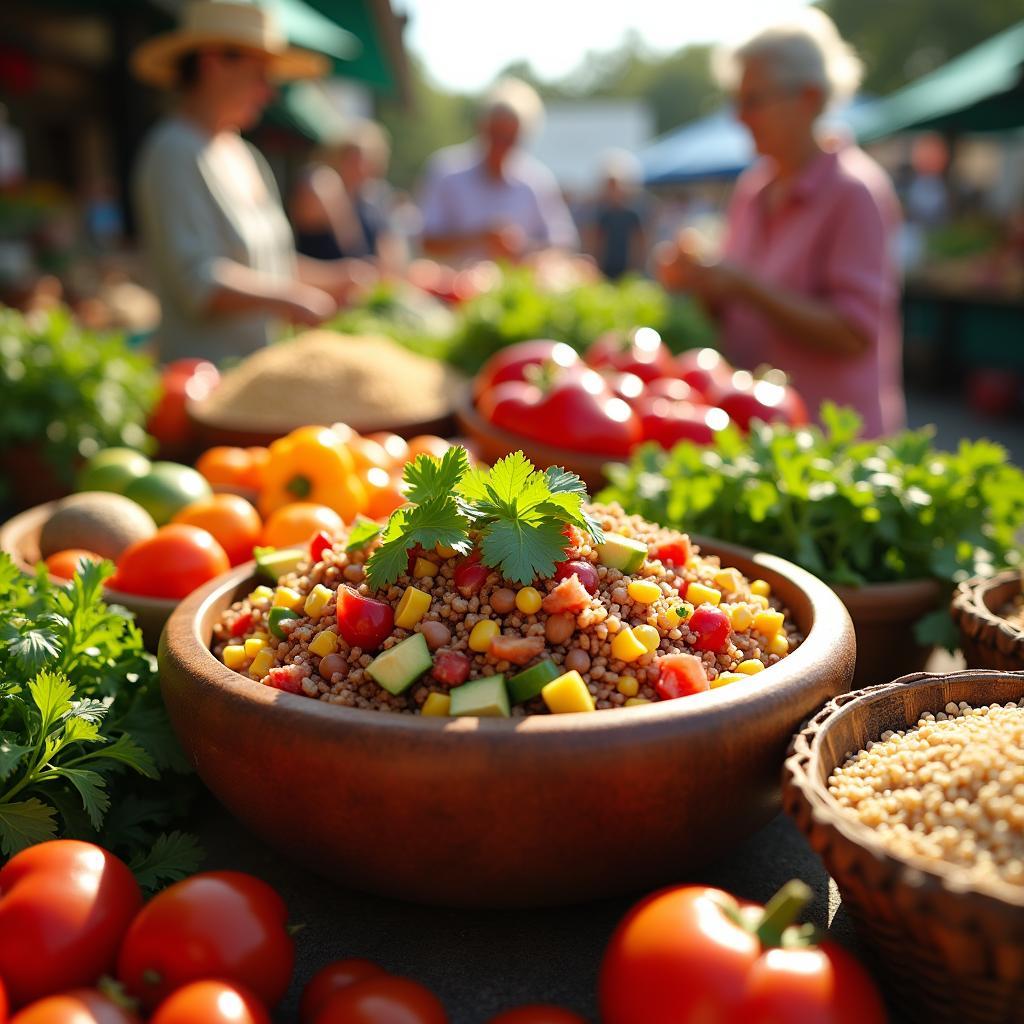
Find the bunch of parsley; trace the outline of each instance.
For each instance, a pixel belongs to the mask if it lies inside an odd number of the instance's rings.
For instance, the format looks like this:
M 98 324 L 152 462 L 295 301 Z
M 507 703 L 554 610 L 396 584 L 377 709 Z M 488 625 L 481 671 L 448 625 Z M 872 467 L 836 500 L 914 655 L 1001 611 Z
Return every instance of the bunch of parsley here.
M 440 544 L 465 555 L 478 543 L 484 564 L 501 571 L 505 579 L 529 585 L 538 576 L 550 575 L 563 556 L 566 545 L 565 526 L 573 526 L 590 534 L 598 543 L 604 540 L 599 524 L 585 511 L 586 489 L 579 477 L 556 466 L 540 473 L 520 451 L 496 462 L 490 470 L 470 469 L 466 449 L 453 446 L 439 460 L 423 454 L 406 466 L 404 476 L 408 505 L 392 513 L 382 534 L 381 543 L 367 562 L 367 579 L 373 589 L 393 582 L 406 571 L 409 551 L 419 545 L 428 550 Z
M 60 836 L 97 841 L 126 858 L 144 886 L 151 888 L 196 870 L 202 855 L 194 838 L 179 832 L 160 833 L 187 810 L 194 783 L 167 721 L 157 685 L 155 659 L 144 650 L 140 633 L 126 610 L 104 604 L 101 586 L 114 567 L 87 563 L 70 584 L 52 584 L 43 571 L 33 578 L 21 573 L 6 553 L 0 553 L 0 852 L 8 856 L 29 845 Z
M 612 484 L 600 496 L 660 524 L 734 542 L 788 558 L 833 585 L 853 585 L 932 578 L 951 585 L 972 575 L 988 575 L 1020 562 L 1020 532 L 1024 519 L 1024 473 L 1009 463 L 1005 450 L 992 442 L 963 440 L 955 453 L 936 450 L 930 427 L 877 440 L 860 440 L 857 413 L 827 404 L 822 409 L 823 429 L 756 425 L 746 439 L 733 429 L 723 432 L 713 446 L 703 448 L 685 442 L 670 452 L 644 445 L 628 464 L 608 467 Z M 916 624 L 919 642 L 955 646 L 957 638 L 947 611 L 942 608 Z

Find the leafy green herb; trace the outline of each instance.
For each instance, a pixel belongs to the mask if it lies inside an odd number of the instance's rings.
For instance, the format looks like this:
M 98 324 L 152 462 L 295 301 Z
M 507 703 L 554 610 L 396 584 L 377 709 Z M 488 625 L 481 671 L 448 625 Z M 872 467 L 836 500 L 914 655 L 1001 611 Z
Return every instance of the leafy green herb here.
M 86 563 L 70 584 L 54 586 L 42 572 L 32 579 L 21 574 L 8 555 L 0 552 L 0 852 L 9 855 L 33 843 L 60 836 L 98 840 L 126 857 L 138 856 L 159 841 L 159 828 L 187 803 L 192 781 L 175 781 L 174 774 L 189 770 L 168 725 L 157 686 L 155 660 L 143 648 L 140 632 L 124 610 L 104 605 L 101 586 L 114 567 Z M 173 855 L 185 847 L 175 843 L 162 845 L 161 878 L 174 869 Z M 146 812 L 132 820 L 131 809 L 142 804 Z
M 691 605 L 683 604 L 674 609 L 676 616 L 682 621 L 687 620 L 693 612 L 693 608 Z
M 393 513 L 384 530 L 381 544 L 367 562 L 367 580 L 373 588 L 392 583 L 407 569 L 408 551 L 418 545 L 428 549 L 440 544 L 467 555 L 477 541 L 485 564 L 500 570 L 507 580 L 528 584 L 538 576 L 551 574 L 566 548 L 565 526 L 573 526 L 590 534 L 599 543 L 605 539 L 598 523 L 585 512 L 586 489 L 578 477 L 556 466 L 540 473 L 520 451 L 498 461 L 490 470 L 470 469 L 466 449 L 454 445 L 439 460 L 423 454 L 406 468 L 407 497 L 412 504 Z
M 972 575 L 990 575 L 1021 560 L 1019 531 L 1024 520 L 1024 473 L 1010 463 L 1004 448 L 987 441 L 962 441 L 956 453 L 936 450 L 930 427 L 878 440 L 858 440 L 860 421 L 855 412 L 826 404 L 822 410 L 823 429 L 757 425 L 746 439 L 733 428 L 722 433 L 712 448 L 683 443 L 670 452 L 644 445 L 627 464 L 609 468 L 612 485 L 599 495 L 664 526 L 684 529 L 765 550 L 793 560 L 833 585 L 855 585 L 930 577 L 951 584 Z M 918 639 L 954 646 L 957 638 L 945 609 L 918 622 Z
M 357 517 L 349 533 L 347 543 L 345 547 L 346 552 L 350 552 L 363 549 L 380 534 L 382 528 L 377 522 Z

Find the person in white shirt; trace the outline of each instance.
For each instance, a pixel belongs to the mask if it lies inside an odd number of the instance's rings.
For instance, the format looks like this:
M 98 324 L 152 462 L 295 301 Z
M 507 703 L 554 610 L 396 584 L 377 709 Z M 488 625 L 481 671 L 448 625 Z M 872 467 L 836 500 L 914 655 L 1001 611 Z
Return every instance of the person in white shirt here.
M 454 263 L 483 258 L 515 260 L 542 249 L 578 250 L 580 237 L 553 174 L 520 146 L 521 139 L 535 128 L 543 112 L 540 99 L 530 86 L 516 78 L 502 79 L 489 94 L 481 110 L 477 140 L 442 150 L 432 156 L 425 174 L 420 203 L 423 222 L 423 250 L 426 255 Z

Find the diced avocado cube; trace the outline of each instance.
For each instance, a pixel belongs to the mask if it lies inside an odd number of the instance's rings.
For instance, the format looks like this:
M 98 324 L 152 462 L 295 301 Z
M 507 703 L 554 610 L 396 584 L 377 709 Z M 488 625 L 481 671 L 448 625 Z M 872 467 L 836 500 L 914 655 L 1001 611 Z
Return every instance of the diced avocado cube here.
M 301 548 L 287 548 L 283 549 L 263 548 L 257 548 L 254 554 L 258 572 L 264 577 L 276 582 L 283 576 L 295 571 L 299 564 L 308 557 L 308 552 Z
M 270 633 L 279 639 L 283 639 L 287 636 L 281 626 L 282 621 L 287 619 L 300 618 L 299 613 L 282 606 L 274 606 L 269 611 L 267 620 Z
M 637 571 L 643 564 L 648 554 L 648 548 L 643 542 L 617 534 L 605 534 L 605 541 L 597 546 L 597 550 L 600 563 L 608 567 L 617 569 L 625 574 L 631 574 Z
M 376 657 L 365 670 L 384 689 L 395 695 L 405 692 L 415 681 L 421 675 L 432 667 L 433 663 L 424 635 L 416 633 Z
M 505 717 L 510 717 L 510 704 L 503 675 L 494 675 L 470 681 L 450 691 L 451 701 L 449 711 L 450 716 Z
M 510 700 L 514 704 L 524 703 L 540 695 L 541 691 L 546 684 L 562 674 L 563 670 L 552 661 L 548 659 L 530 667 L 510 678 L 507 683 L 507 688 Z

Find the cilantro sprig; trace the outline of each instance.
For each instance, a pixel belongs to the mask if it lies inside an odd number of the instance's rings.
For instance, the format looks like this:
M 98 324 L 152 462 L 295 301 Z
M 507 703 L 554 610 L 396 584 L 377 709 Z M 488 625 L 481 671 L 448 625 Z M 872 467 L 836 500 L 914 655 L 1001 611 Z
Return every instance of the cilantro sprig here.
M 418 545 L 428 549 L 440 544 L 467 555 L 478 542 L 484 564 L 500 571 L 509 580 L 529 585 L 537 576 L 549 575 L 563 558 L 566 545 L 564 529 L 568 524 L 588 533 L 598 544 L 605 539 L 598 523 L 585 511 L 586 489 L 579 477 L 557 466 L 539 472 L 521 450 L 497 461 L 491 469 L 470 469 L 467 450 L 454 445 L 439 459 L 423 454 L 406 467 L 404 477 L 409 504 L 393 513 L 384 529 L 380 545 L 367 562 L 367 580 L 374 589 L 393 583 L 407 569 L 408 551 Z

